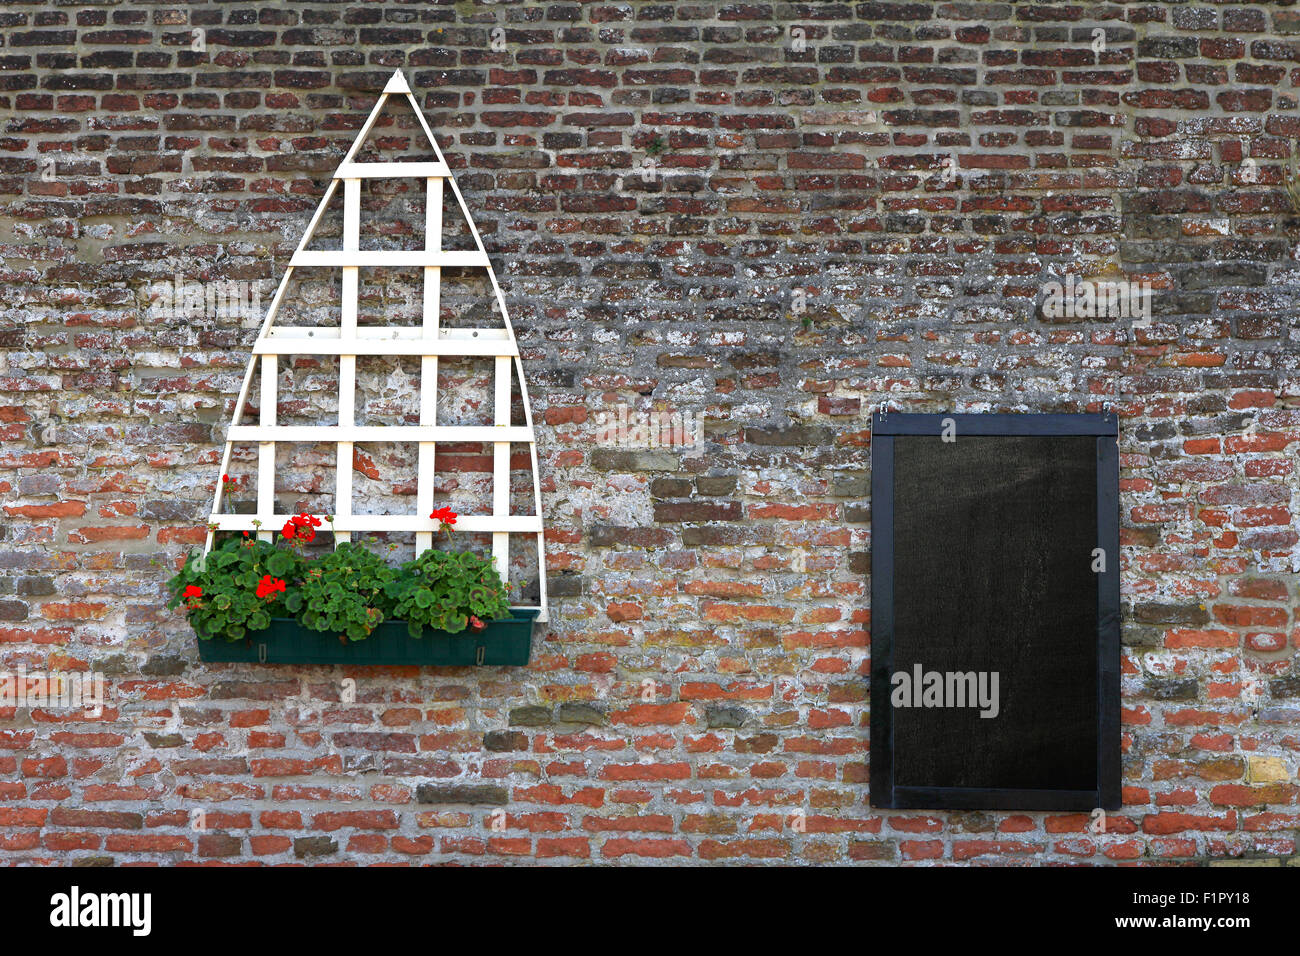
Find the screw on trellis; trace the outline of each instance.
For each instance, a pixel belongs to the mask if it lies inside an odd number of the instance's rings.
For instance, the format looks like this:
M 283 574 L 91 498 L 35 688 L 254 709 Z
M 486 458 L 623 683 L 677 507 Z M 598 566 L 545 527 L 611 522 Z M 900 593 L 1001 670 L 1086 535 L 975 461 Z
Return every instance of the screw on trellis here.
M 368 532 L 414 532 L 417 554 L 429 549 L 441 524 L 434 516 L 435 449 L 439 442 L 492 444 L 493 484 L 491 515 L 460 515 L 457 530 L 491 533 L 493 562 L 503 581 L 509 581 L 510 535 L 535 535 L 539 590 L 538 621 L 548 620 L 544 543 L 537 453 L 532 412 L 517 345 L 505 302 L 473 218 L 401 70 L 392 76 L 332 178 L 290 262 L 265 316 L 227 433 L 220 474 L 227 475 L 234 443 L 257 443 L 256 506 L 254 514 L 221 514 L 224 481 L 217 485 L 204 553 L 211 551 L 216 531 L 252 531 L 265 541 L 293 515 L 277 513 L 275 495 L 276 443 L 333 443 L 336 447 L 336 500 L 331 522 L 336 545 Z M 426 181 L 425 248 L 412 251 L 366 250 L 360 246 L 361 181 L 384 178 L 414 178 Z M 415 514 L 394 515 L 354 514 L 352 506 L 354 445 L 359 442 L 398 442 L 418 445 Z M 357 356 L 420 357 L 419 425 L 362 426 L 355 423 Z M 339 371 L 338 425 L 282 425 L 277 423 L 277 384 L 280 356 L 311 355 L 336 357 Z M 494 416 L 492 425 L 437 425 L 438 360 L 442 357 L 484 357 L 494 361 Z M 358 325 L 360 268 L 405 266 L 423 269 L 423 322 L 417 326 Z M 340 321 L 337 327 L 276 326 L 274 321 L 296 267 L 340 269 Z M 431 162 L 362 162 L 357 157 L 390 96 L 405 97 L 437 159 Z M 503 320 L 503 328 L 444 328 L 440 326 L 442 270 L 446 268 L 484 269 Z M 533 478 L 533 515 L 510 514 L 510 443 L 528 444 Z M 444 187 L 449 186 L 476 246 L 471 250 L 442 249 Z M 309 250 L 307 246 L 341 185 L 343 198 L 343 233 L 341 249 Z M 254 374 L 261 368 L 258 425 L 241 425 Z M 526 424 L 511 425 L 512 386 L 517 379 Z

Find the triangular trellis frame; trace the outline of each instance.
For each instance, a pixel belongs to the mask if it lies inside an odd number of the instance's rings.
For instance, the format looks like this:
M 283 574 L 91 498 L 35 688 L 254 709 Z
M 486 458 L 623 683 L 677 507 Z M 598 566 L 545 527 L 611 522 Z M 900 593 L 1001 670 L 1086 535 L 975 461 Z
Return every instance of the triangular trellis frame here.
M 337 446 L 335 528 L 336 542 L 349 541 L 353 533 L 415 531 L 417 555 L 430 547 L 440 524 L 428 517 L 434 506 L 435 447 L 438 442 L 492 442 L 494 450 L 492 515 L 460 515 L 455 528 L 460 531 L 492 533 L 493 560 L 504 581 L 508 579 L 510 534 L 536 534 L 541 604 L 520 607 L 539 610 L 537 620 L 546 621 L 548 612 L 540 486 L 532 412 L 515 337 L 502 294 L 474 221 L 436 140 L 400 69 L 394 73 L 335 173 L 292 258 L 269 307 L 250 360 L 226 438 L 220 473 L 226 474 L 234 442 L 258 442 L 256 514 L 221 514 L 223 483 L 218 482 L 204 551 L 211 551 L 216 531 L 255 531 L 266 541 L 292 516 L 275 513 L 275 442 L 334 442 Z M 416 251 L 371 251 L 359 249 L 361 179 L 379 177 L 425 178 L 427 184 L 425 249 Z M 418 442 L 418 477 L 415 515 L 354 515 L 352 511 L 352 470 L 354 442 Z M 355 424 L 356 356 L 373 354 L 421 356 L 420 425 L 359 426 Z M 299 354 L 331 355 L 339 359 L 339 423 L 335 425 L 276 425 L 278 356 Z M 419 327 L 357 326 L 360 266 L 422 266 L 424 270 L 423 323 Z M 494 358 L 494 425 L 436 425 L 437 362 L 441 356 Z M 274 326 L 274 318 L 296 266 L 341 268 L 341 320 L 339 328 Z M 440 328 L 441 268 L 474 267 L 486 269 L 504 321 L 504 329 Z M 356 155 L 389 98 L 404 94 L 437 157 L 435 162 L 355 162 Z M 509 451 L 511 442 L 529 445 L 533 478 L 534 515 L 510 516 Z M 449 184 L 474 238 L 475 251 L 442 251 L 443 183 Z M 310 251 L 306 248 L 341 182 L 344 190 L 342 250 Z M 255 425 L 241 425 L 256 365 L 261 364 L 260 421 Z M 518 377 L 526 425 L 510 425 L 511 367 Z

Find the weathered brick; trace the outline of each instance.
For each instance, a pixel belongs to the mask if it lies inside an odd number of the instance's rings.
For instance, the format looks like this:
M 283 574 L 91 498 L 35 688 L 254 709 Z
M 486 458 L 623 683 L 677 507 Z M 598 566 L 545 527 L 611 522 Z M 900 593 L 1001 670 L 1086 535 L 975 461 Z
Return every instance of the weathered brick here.
M 430 784 L 421 784 L 416 791 L 417 801 L 422 804 L 436 804 L 505 805 L 509 798 L 505 787 L 494 785 L 463 785 L 441 786 Z

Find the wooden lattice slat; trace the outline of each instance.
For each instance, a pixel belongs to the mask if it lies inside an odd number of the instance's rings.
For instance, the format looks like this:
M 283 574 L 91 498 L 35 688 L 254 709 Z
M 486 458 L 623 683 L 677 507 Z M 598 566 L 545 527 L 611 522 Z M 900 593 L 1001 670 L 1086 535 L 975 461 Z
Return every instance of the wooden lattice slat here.
M 204 552 L 211 549 L 216 531 L 253 531 L 268 541 L 291 515 L 276 513 L 274 489 L 276 442 L 323 442 L 336 444 L 335 542 L 347 541 L 356 532 L 415 532 L 417 554 L 430 547 L 439 524 L 428 517 L 433 508 L 436 446 L 440 442 L 480 442 L 493 444 L 492 515 L 462 515 L 457 522 L 457 531 L 491 533 L 493 560 L 504 581 L 508 579 L 510 535 L 536 535 L 540 597 L 539 620 L 546 621 L 548 610 L 540 487 L 532 412 L 515 338 L 503 297 L 476 226 L 437 143 L 400 70 L 393 75 L 339 167 L 294 254 L 264 320 L 228 429 L 221 470 L 226 473 L 235 441 L 258 443 L 256 514 L 220 514 L 224 488 L 218 483 Z M 360 180 L 381 177 L 423 178 L 427 183 L 425 249 L 399 252 L 360 249 Z M 409 442 L 418 443 L 416 515 L 355 515 L 352 510 L 352 461 L 355 442 Z M 358 426 L 355 421 L 356 360 L 359 355 L 408 355 L 421 357 L 419 426 Z M 339 359 L 338 425 L 277 425 L 276 416 L 279 355 L 332 355 Z M 423 321 L 419 327 L 358 327 L 359 269 L 367 266 L 423 267 Z M 494 390 L 494 425 L 437 425 L 436 420 L 438 360 L 442 356 L 493 358 Z M 485 268 L 504 321 L 504 329 L 442 329 L 439 322 L 441 269 L 449 267 Z M 274 325 L 274 320 L 296 267 L 327 267 L 341 270 L 341 319 L 338 329 Z M 434 162 L 358 163 L 355 158 L 388 99 L 392 95 L 405 96 L 438 160 Z M 533 474 L 534 515 L 510 516 L 510 443 L 528 444 Z M 449 185 L 466 221 L 477 248 L 463 251 L 442 250 L 441 235 L 445 187 Z M 305 249 L 341 182 L 343 187 L 343 240 L 341 250 L 318 251 Z M 258 424 L 241 425 L 255 369 L 262 371 Z M 525 414 L 524 426 L 512 426 L 510 412 L 512 373 L 517 376 Z

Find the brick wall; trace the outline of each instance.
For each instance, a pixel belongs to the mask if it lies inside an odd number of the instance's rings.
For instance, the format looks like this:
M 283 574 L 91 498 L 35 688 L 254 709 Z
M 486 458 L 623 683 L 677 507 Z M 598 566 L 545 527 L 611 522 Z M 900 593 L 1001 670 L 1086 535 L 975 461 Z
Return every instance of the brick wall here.
M 6 862 L 1019 862 L 1296 860 L 1300 704 L 1296 451 L 1300 446 L 1299 219 L 1283 185 L 1299 130 L 1300 12 L 1289 4 L 781 3 L 124 3 L 13 3 L 0 10 L 0 668 L 93 668 L 108 675 L 110 706 L 98 721 L 52 711 L 0 710 L 0 857 Z M 361 672 L 350 704 L 334 670 L 201 665 L 183 618 L 162 607 L 162 581 L 202 534 L 226 423 L 258 322 L 159 319 L 149 305 L 164 261 L 194 279 L 257 279 L 266 302 L 331 173 L 389 73 L 403 67 L 449 157 L 497 268 L 522 346 L 539 428 L 554 614 L 527 669 Z M 1125 809 L 1097 836 L 1083 814 L 874 812 L 868 807 L 869 411 L 884 401 L 908 411 L 1099 411 L 1108 403 L 1122 415 Z M 1038 307 L 1046 283 L 1066 273 L 1148 280 L 1156 290 L 1151 321 L 1049 317 Z M 597 412 L 622 404 L 705 416 L 701 445 L 641 450 L 595 442 Z

